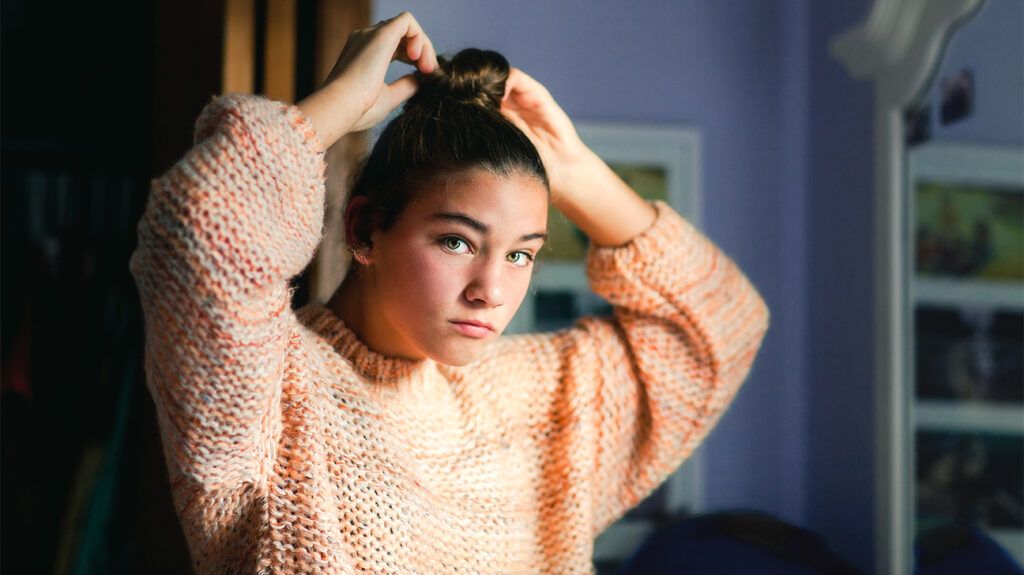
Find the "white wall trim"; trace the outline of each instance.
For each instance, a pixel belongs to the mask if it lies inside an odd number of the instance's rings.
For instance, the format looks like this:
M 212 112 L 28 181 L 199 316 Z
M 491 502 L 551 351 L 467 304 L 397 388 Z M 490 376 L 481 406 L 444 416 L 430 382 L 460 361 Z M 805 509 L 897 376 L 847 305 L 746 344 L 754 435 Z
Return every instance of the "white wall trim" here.
M 875 300 L 876 438 L 876 573 L 900 575 L 913 571 L 912 502 L 909 496 L 911 476 L 909 472 L 910 404 L 907 392 L 908 354 L 906 332 L 909 320 L 907 260 L 903 242 L 906 212 L 902 186 L 905 166 L 903 110 L 917 97 L 933 74 L 949 35 L 981 6 L 983 0 L 876 0 L 868 17 L 864 22 L 836 36 L 830 44 L 830 53 L 844 64 L 853 78 L 873 80 L 876 95 L 875 128 L 876 210 L 875 223 Z

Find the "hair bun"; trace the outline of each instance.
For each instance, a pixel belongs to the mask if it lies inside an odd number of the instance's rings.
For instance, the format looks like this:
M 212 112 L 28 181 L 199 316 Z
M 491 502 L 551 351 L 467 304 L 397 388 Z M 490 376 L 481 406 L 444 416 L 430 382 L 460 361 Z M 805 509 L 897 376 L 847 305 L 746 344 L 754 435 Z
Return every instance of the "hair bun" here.
M 441 100 L 446 100 L 458 103 L 479 105 L 489 109 L 498 110 L 505 91 L 505 84 L 509 76 L 510 67 L 508 61 L 500 54 L 494 51 L 468 48 L 458 52 L 450 61 L 443 57 L 438 57 L 439 66 L 435 72 L 421 77 L 420 86 L 413 98 L 408 102 L 410 106 L 422 105 Z

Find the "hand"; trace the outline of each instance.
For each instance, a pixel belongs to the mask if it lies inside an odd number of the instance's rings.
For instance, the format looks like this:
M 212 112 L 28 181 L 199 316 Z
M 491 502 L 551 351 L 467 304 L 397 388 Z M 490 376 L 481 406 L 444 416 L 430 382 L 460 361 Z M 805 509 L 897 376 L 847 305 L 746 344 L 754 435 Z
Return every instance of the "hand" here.
M 570 119 L 542 84 L 517 68 L 511 68 L 501 106 L 501 112 L 527 135 L 539 152 L 548 174 L 552 193 L 552 200 L 557 206 L 558 200 L 573 188 L 572 182 L 575 172 L 594 160 L 593 154 L 580 139 Z
M 518 69 L 512 68 L 506 84 L 506 92 L 501 105 L 501 112 L 528 136 L 540 153 L 549 177 L 552 204 L 582 230 L 598 246 L 621 246 L 651 226 L 657 217 L 656 209 L 635 192 L 598 156 L 585 145 L 579 137 L 570 119 L 541 84 Z
M 432 73 L 438 66 L 436 53 L 431 42 L 413 16 L 406 11 L 393 18 L 382 21 L 373 26 L 353 32 L 349 37 L 336 63 L 321 88 L 297 105 L 310 118 L 321 137 L 324 146 L 328 147 L 346 133 L 368 129 L 381 121 L 395 108 L 414 94 L 418 84 L 411 73 L 389 85 L 384 82 L 389 64 L 396 59 L 413 65 L 424 74 Z

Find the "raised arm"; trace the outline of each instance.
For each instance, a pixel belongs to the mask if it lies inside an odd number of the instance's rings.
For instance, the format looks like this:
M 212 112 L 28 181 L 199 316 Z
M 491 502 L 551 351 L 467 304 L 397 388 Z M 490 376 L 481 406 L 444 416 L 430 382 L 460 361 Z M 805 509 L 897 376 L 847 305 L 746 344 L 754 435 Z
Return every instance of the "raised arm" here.
M 655 221 L 656 213 L 652 206 L 630 188 L 594 153 L 580 140 L 570 119 L 561 109 L 544 86 L 520 70 L 513 68 L 506 84 L 506 95 L 502 104 L 502 112 L 525 133 L 536 146 L 543 159 L 550 181 L 552 203 L 584 232 L 592 242 L 600 246 L 613 246 L 622 245 L 648 228 Z
M 295 106 L 256 96 L 225 95 L 208 104 L 196 122 L 194 148 L 152 184 L 146 210 L 138 226 L 138 246 L 129 264 L 138 286 L 145 318 L 147 384 L 156 404 L 171 474 L 211 488 L 259 478 L 270 469 L 280 391 L 294 323 L 288 282 L 308 264 L 321 238 L 324 211 L 323 150 L 347 132 L 370 127 L 415 91 L 415 81 L 407 77 L 391 85 L 384 84 L 385 71 L 393 58 L 417 63 L 422 72 L 437 66 L 432 46 L 411 15 L 405 14 L 352 34 L 325 86 Z
M 146 382 L 156 404 L 172 473 L 182 473 L 193 482 L 211 487 L 251 479 L 266 471 L 271 455 L 266 418 L 278 396 L 286 348 L 290 300 L 288 281 L 309 262 L 320 237 L 324 207 L 323 160 L 312 127 L 296 108 L 255 96 L 227 95 L 216 99 L 203 110 L 196 124 L 196 145 L 164 175 L 152 181 L 147 207 L 137 227 L 138 243 L 129 265 L 138 287 L 146 325 Z
M 594 473 L 595 529 L 597 533 L 645 497 L 686 460 L 717 423 L 734 398 L 751 369 L 769 325 L 770 313 L 760 294 L 729 257 L 666 204 L 657 201 L 658 217 L 653 226 L 621 247 L 592 247 L 588 255 L 588 273 L 593 290 L 614 305 L 614 319 L 588 319 L 566 334 L 570 351 L 561 355 L 564 371 L 581 384 L 580 391 L 593 399 L 593 423 L 597 442 Z
M 589 509 L 595 536 L 664 481 L 688 457 L 724 413 L 751 368 L 769 324 L 769 310 L 752 283 L 720 249 L 665 203 L 644 201 L 579 140 L 570 120 L 539 83 L 517 70 L 510 77 L 503 110 L 537 145 L 551 178 L 553 203 L 592 239 L 586 265 L 591 287 L 614 306 L 613 319 L 588 318 L 550 337 L 528 336 L 516 348 L 532 355 L 536 365 L 556 367 L 540 372 L 532 388 L 523 390 L 521 421 L 529 422 L 528 434 L 550 443 L 546 448 L 570 461 L 551 461 L 544 472 L 546 482 L 558 485 L 565 473 L 576 473 L 588 487 L 582 501 L 564 503 L 571 510 L 575 502 Z

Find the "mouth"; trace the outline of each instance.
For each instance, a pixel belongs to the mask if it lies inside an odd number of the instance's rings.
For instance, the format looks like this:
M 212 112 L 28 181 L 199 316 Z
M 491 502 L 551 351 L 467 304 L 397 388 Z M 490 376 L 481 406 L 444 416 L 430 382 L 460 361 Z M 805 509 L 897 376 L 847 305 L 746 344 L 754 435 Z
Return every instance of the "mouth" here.
M 494 329 L 491 324 L 474 320 L 450 320 L 449 323 L 458 331 L 464 335 L 474 338 L 484 338 L 494 333 Z

